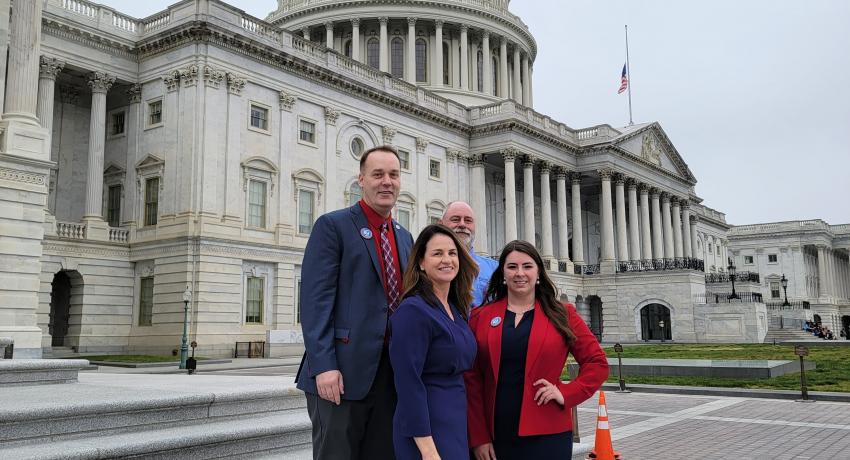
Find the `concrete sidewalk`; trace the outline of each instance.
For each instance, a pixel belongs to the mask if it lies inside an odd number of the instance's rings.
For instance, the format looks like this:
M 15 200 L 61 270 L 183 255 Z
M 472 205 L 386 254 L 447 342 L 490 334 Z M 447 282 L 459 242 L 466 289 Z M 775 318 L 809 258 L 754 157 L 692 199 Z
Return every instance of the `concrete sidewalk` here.
M 217 362 L 205 364 L 204 361 L 198 361 L 196 374 L 202 374 L 216 371 L 250 369 L 256 369 L 278 367 L 288 370 L 291 369 L 291 374 L 294 375 L 301 361 L 300 357 L 290 357 L 288 358 L 232 358 L 226 363 Z M 130 368 L 106 366 L 98 366 L 97 370 L 86 371 L 86 373 L 115 374 L 186 374 L 187 370 L 182 370 L 176 365 L 169 366 Z

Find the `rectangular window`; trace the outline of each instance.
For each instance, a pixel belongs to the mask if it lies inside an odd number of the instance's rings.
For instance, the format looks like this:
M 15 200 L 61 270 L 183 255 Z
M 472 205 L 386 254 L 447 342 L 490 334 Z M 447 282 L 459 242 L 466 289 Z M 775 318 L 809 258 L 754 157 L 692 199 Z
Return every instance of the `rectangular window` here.
M 402 170 L 409 170 L 409 152 L 404 150 L 399 150 L 398 153 L 399 153 L 400 165 Z
M 138 326 L 152 326 L 153 295 L 154 279 L 153 277 L 144 277 L 140 279 L 139 314 Z
M 397 219 L 401 226 L 410 231 L 410 220 L 411 216 L 409 211 L 400 209 L 398 212 Z
M 778 258 L 776 254 L 769 254 L 768 257 L 768 262 L 771 263 L 776 263 L 778 260 Z
M 299 126 L 299 140 L 313 144 L 316 142 L 315 123 L 308 121 L 304 120 L 300 120 Z
M 151 126 L 158 125 L 162 123 L 162 103 L 161 99 L 156 101 L 153 101 L 148 104 L 148 125 Z
M 753 264 L 753 256 L 744 256 L 744 264 Z
M 440 179 L 441 175 L 441 166 L 440 161 L 432 159 L 429 162 L 429 173 L 430 177 L 436 179 Z
M 263 322 L 264 286 L 264 278 L 260 277 L 254 277 L 248 276 L 247 281 L 246 312 L 245 323 L 250 323 L 259 324 Z
M 439 223 L 440 219 L 440 217 L 434 216 L 430 216 L 429 219 L 429 224 L 435 224 Z
M 160 184 L 160 178 L 150 178 L 146 180 L 144 212 L 144 226 L 152 226 L 157 224 L 158 212 L 158 200 Z
M 257 128 L 263 130 L 268 130 L 268 116 L 269 112 L 268 109 L 252 104 L 250 110 L 250 127 Z
M 248 210 L 248 225 L 251 227 L 265 228 L 266 224 L 266 211 L 267 185 L 264 181 L 250 180 L 249 185 Z
M 770 284 L 771 298 L 776 299 L 780 298 L 780 283 L 778 282 L 770 282 Z
M 125 127 L 125 114 L 124 111 L 112 114 L 111 121 L 111 128 L 110 133 L 114 136 L 119 135 L 124 133 Z
M 298 196 L 298 232 L 304 234 L 308 234 L 311 232 L 313 224 L 314 208 L 313 210 L 314 202 L 314 192 L 306 190 L 300 190 Z
M 108 188 L 107 207 L 107 220 L 110 227 L 120 227 L 120 216 L 122 185 L 113 185 Z

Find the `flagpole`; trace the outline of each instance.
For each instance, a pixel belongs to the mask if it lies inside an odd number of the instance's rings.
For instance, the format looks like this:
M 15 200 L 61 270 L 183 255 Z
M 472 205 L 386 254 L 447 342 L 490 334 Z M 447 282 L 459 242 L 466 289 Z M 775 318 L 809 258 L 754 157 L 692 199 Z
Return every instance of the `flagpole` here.
M 633 122 L 632 109 L 631 91 L 632 85 L 632 75 L 630 70 L 629 57 L 628 34 L 628 27 L 626 24 L 625 27 L 626 55 L 626 67 L 627 71 L 628 83 L 627 89 L 628 91 L 629 113 L 629 126 L 635 125 Z

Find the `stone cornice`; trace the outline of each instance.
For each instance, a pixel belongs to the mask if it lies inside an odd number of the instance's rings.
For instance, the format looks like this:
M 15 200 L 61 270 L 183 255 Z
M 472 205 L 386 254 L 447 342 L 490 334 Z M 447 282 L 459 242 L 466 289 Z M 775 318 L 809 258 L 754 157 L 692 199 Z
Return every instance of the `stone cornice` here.
M 97 34 L 93 31 L 70 25 L 63 20 L 62 22 L 52 19 L 47 12 L 42 19 L 42 33 L 47 35 L 54 36 L 60 39 L 72 41 L 79 43 L 87 47 L 95 49 L 129 60 L 136 61 L 138 57 L 138 53 L 133 44 L 128 42 L 120 42 Z

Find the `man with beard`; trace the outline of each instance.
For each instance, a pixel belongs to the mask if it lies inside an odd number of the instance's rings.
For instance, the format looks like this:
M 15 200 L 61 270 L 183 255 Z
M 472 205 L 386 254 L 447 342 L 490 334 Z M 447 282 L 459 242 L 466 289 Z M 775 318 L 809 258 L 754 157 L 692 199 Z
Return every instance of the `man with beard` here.
M 479 267 L 479 272 L 474 284 L 473 299 L 471 307 L 475 308 L 483 304 L 483 298 L 492 275 L 498 265 L 497 261 L 489 258 L 480 256 L 475 253 L 473 245 L 475 237 L 475 215 L 470 205 L 462 201 L 455 201 L 448 204 L 440 223 L 450 228 L 466 246 L 470 254 Z

